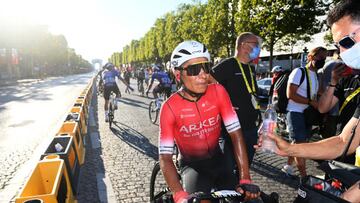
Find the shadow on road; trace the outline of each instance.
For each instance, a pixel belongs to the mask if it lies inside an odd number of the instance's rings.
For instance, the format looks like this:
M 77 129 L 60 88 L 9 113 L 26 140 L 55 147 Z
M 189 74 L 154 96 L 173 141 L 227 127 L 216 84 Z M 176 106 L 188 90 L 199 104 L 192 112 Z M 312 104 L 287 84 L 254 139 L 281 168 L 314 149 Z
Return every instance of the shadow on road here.
M 158 148 L 151 143 L 146 137 L 136 130 L 125 124 L 118 122 L 115 121 L 113 126 L 111 130 L 115 135 L 128 144 L 133 148 L 145 155 L 150 157 L 155 160 L 158 160 Z
M 126 98 L 122 97 L 121 100 L 121 102 L 127 105 L 129 105 L 142 108 L 144 109 L 148 109 L 148 104 L 144 102 L 138 100 L 134 100 L 129 98 Z
M 283 164 L 280 164 L 278 160 L 275 162 L 271 161 L 275 159 L 271 158 L 271 156 L 275 156 L 276 155 L 262 154 L 258 154 L 255 156 L 261 156 L 261 158 L 254 158 L 251 169 L 255 172 L 265 177 L 273 180 L 282 184 L 284 184 L 292 188 L 297 189 L 299 185 L 299 177 L 295 176 L 288 176 L 277 167 L 273 165 L 280 165 L 281 167 Z

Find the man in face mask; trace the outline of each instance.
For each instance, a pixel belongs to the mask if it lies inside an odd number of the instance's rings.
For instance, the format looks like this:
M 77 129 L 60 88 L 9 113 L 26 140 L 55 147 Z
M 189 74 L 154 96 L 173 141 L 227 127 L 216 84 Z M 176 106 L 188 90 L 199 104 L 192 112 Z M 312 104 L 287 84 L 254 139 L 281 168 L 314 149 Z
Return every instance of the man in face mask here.
M 360 103 L 360 79 L 359 75 L 360 63 L 360 15 L 359 6 L 360 2 L 352 1 L 344 1 L 335 11 L 335 9 L 328 15 L 328 23 L 331 29 L 335 46 L 340 50 L 340 56 L 343 61 L 338 61 L 332 72 L 331 81 L 319 101 L 319 111 L 323 113 L 327 112 L 337 104 L 339 105 L 339 114 L 337 132 L 341 132 L 341 131 L 352 117 L 356 109 Z M 354 163 L 355 157 L 353 153 L 346 158 L 345 162 L 350 163 Z
M 308 62 L 304 68 L 297 68 L 293 70 L 289 76 L 287 88 L 287 95 L 289 99 L 287 109 L 287 119 L 288 123 L 290 140 L 294 143 L 302 143 L 307 142 L 311 134 L 311 125 L 305 123 L 304 109 L 311 105 L 316 109 L 318 105 L 317 100 L 317 96 L 319 88 L 318 78 L 316 73 L 318 69 L 323 68 L 327 54 L 327 50 L 322 47 L 316 47 L 310 51 L 307 57 Z M 281 170 L 289 175 L 294 175 L 292 165 L 294 161 L 302 177 L 306 176 L 306 163 L 304 158 L 288 156 L 287 164 Z M 308 94 L 308 89 L 309 91 L 309 97 Z
M 253 60 L 257 59 L 260 53 L 261 38 L 252 33 L 248 32 L 244 32 L 238 36 L 235 46 L 235 56 L 224 60 L 215 66 L 210 73 L 211 75 L 211 82 L 218 82 L 225 87 L 230 97 L 231 101 L 240 121 L 246 142 L 249 164 L 249 166 L 252 162 L 255 151 L 253 145 L 257 143 L 257 137 L 258 139 L 256 121 L 259 115 L 259 107 L 257 99 L 257 93 L 258 89 L 255 76 L 255 68 L 250 64 Z M 223 131 L 223 136 L 225 139 L 225 143 L 232 143 L 225 138 L 229 137 L 225 131 Z M 227 153 L 228 148 L 225 146 L 225 153 Z M 229 152 L 230 156 L 234 153 Z

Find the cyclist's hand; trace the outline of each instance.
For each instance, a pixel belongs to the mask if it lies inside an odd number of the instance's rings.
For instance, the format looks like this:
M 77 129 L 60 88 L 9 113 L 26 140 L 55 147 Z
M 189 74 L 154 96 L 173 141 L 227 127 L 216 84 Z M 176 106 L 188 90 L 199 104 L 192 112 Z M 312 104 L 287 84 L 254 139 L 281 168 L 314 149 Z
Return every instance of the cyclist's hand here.
M 190 198 L 189 194 L 187 192 L 183 191 L 179 191 L 173 194 L 173 198 L 175 203 L 187 203 L 189 198 Z
M 236 191 L 240 193 L 245 195 L 245 201 L 253 199 L 255 199 L 259 198 L 260 194 L 260 188 L 256 185 L 249 183 L 242 183 L 244 184 L 240 184 L 236 187 Z

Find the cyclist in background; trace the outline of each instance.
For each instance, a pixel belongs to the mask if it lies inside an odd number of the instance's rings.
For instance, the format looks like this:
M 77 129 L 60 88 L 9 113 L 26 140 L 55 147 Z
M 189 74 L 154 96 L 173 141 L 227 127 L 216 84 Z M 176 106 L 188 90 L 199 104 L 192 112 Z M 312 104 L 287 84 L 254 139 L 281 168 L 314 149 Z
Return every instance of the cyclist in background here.
M 160 109 L 160 102 L 158 96 L 159 93 L 160 95 L 163 91 L 165 93 L 167 98 L 169 98 L 171 94 L 171 81 L 169 75 L 165 72 L 162 69 L 161 65 L 154 65 L 153 70 L 153 72 L 150 83 L 147 89 L 146 94 L 147 96 L 152 86 L 155 79 L 160 83 L 153 89 L 153 95 L 156 100 L 156 108 L 159 109 Z
M 114 105 L 114 109 L 117 109 L 117 102 L 120 98 L 121 94 L 119 89 L 116 83 L 116 77 L 122 81 L 125 85 L 131 89 L 132 89 L 124 79 L 120 76 L 120 72 L 114 68 L 116 67 L 111 63 L 106 63 L 104 67 L 103 66 L 104 70 L 102 73 L 102 78 L 104 86 L 104 94 L 105 103 L 104 107 L 105 113 L 105 121 L 108 122 L 109 120 L 108 112 L 109 101 L 110 95 L 112 91 L 116 94 L 116 101 Z
M 176 203 L 183 202 L 189 198 L 189 194 L 196 192 L 200 192 L 209 193 L 214 188 L 218 190 L 228 189 L 229 190 L 236 190 L 243 194 L 245 190 L 246 199 L 251 199 L 258 198 L 260 194 L 258 186 L 252 184 L 250 179 L 249 166 L 245 143 L 238 118 L 233 108 L 229 97 L 225 89 L 219 84 L 207 84 L 210 68 L 210 54 L 204 45 L 196 41 L 184 41 L 177 46 L 173 52 L 171 58 L 171 62 L 173 66 L 176 79 L 182 83 L 182 88 L 174 94 L 163 104 L 160 115 L 159 156 L 160 166 L 166 181 L 172 192 Z M 235 154 L 235 158 L 239 171 L 239 182 L 233 172 L 233 165 L 225 164 L 225 159 L 219 145 L 219 140 L 222 121 L 224 122 L 227 130 L 231 138 Z M 177 172 L 172 157 L 175 141 L 180 153 L 179 165 L 181 174 L 182 186 L 180 183 Z

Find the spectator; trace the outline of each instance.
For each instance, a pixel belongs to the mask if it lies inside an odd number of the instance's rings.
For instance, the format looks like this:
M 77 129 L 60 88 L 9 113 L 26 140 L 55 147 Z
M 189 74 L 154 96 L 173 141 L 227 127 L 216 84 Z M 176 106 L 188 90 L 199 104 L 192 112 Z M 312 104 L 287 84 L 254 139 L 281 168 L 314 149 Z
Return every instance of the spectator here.
M 308 62 L 304 68 L 298 68 L 293 70 L 290 75 L 288 80 L 287 91 L 287 95 L 289 99 L 287 109 L 287 119 L 289 130 L 289 134 L 290 140 L 294 143 L 302 143 L 307 141 L 311 134 L 311 126 L 306 125 L 303 111 L 310 105 L 317 109 L 317 100 L 318 88 L 319 86 L 317 76 L 317 70 L 323 67 L 327 54 L 327 50 L 322 47 L 316 47 L 310 51 L 307 57 Z M 292 165 L 295 160 L 296 165 L 302 177 L 306 176 L 306 163 L 304 158 L 298 157 L 293 157 L 289 156 L 287 163 L 281 170 L 289 175 L 294 175 Z M 308 98 L 307 92 L 307 88 L 311 89 L 310 90 L 310 94 L 311 98 Z M 305 75 L 305 77 L 303 82 L 301 82 L 301 78 Z
M 212 68 L 210 80 L 212 82 L 218 82 L 225 87 L 230 97 L 231 101 L 240 121 L 247 147 L 249 164 L 251 164 L 254 156 L 255 151 L 253 145 L 257 143 L 257 137 L 258 139 L 256 122 L 259 117 L 259 105 L 257 99 L 257 93 L 258 89 L 255 76 L 255 69 L 250 63 L 260 55 L 260 49 L 261 39 L 253 33 L 245 32 L 238 36 L 235 46 L 236 46 L 236 51 L 235 56 L 224 60 Z M 225 131 L 223 130 L 222 134 L 225 139 L 226 149 L 231 148 L 229 137 Z M 232 152 L 229 153 L 231 157 Z

